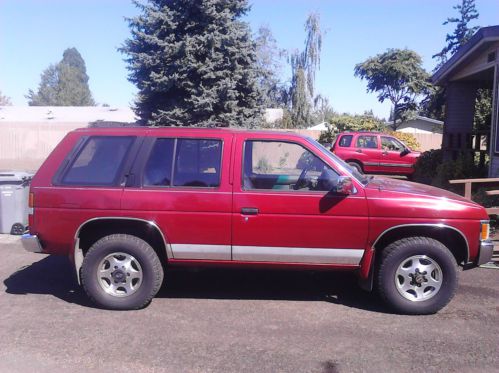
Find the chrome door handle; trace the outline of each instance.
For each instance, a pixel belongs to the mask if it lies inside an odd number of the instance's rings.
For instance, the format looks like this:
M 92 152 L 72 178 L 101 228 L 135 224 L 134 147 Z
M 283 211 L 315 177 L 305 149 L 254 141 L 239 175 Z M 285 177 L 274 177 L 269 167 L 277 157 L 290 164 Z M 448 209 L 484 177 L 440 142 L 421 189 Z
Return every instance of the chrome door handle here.
M 241 214 L 246 215 L 257 215 L 259 212 L 258 208 L 250 208 L 246 207 L 241 209 Z

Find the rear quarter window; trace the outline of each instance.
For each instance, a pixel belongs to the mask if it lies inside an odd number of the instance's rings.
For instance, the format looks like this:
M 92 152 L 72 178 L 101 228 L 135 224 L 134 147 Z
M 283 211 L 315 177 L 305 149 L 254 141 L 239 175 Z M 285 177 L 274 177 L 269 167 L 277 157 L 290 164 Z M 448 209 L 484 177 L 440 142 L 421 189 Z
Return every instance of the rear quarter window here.
M 134 137 L 112 136 L 94 136 L 88 138 L 72 160 L 62 176 L 59 184 L 66 185 L 103 186 L 117 185 L 119 176 L 120 176 L 126 156 L 134 140 Z
M 352 141 L 353 135 L 343 135 L 340 139 L 339 144 L 337 144 L 341 147 L 350 147 Z

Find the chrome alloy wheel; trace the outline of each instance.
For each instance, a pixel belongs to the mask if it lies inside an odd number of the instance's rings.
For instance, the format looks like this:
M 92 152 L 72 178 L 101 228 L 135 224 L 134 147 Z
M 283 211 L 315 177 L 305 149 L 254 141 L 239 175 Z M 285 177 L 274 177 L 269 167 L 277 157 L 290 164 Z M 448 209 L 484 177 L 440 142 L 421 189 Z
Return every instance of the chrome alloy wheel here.
M 104 291 L 112 296 L 121 297 L 125 297 L 135 293 L 142 284 L 143 276 L 143 271 L 138 261 L 132 255 L 121 252 L 116 252 L 106 256 L 99 264 L 97 268 L 97 278 L 98 282 Z
M 428 256 L 422 255 L 415 255 L 403 260 L 396 270 L 395 277 L 395 284 L 398 291 L 403 297 L 411 301 L 425 301 L 431 298 L 437 294 L 442 286 L 443 278 L 443 273 L 438 263 Z

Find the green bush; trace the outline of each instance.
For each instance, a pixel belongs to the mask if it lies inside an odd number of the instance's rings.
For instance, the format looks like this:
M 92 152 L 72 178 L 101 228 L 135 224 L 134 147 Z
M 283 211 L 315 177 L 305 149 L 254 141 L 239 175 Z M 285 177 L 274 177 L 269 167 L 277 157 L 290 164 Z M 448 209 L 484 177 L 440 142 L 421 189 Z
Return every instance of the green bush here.
M 414 181 L 426 184 L 431 185 L 433 180 L 437 173 L 437 169 L 442 162 L 443 157 L 441 149 L 437 149 L 424 152 L 421 155 L 418 159 L 415 165 L 415 171 L 413 177 Z
M 400 140 L 404 143 L 412 150 L 419 150 L 420 146 L 420 145 L 416 138 L 412 134 L 403 132 L 398 132 L 389 130 L 384 132 Z

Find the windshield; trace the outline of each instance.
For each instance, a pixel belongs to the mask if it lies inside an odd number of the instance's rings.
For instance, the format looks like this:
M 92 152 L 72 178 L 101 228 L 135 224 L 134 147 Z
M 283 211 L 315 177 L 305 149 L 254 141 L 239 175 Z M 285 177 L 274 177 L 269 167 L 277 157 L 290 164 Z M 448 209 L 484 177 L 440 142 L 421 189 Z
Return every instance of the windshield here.
M 368 184 L 369 180 L 368 176 L 360 173 L 330 151 L 314 139 L 307 137 L 307 141 L 310 143 L 324 155 L 333 160 L 337 164 L 344 169 L 350 174 L 358 181 L 364 186 Z

